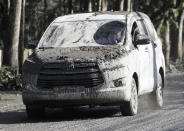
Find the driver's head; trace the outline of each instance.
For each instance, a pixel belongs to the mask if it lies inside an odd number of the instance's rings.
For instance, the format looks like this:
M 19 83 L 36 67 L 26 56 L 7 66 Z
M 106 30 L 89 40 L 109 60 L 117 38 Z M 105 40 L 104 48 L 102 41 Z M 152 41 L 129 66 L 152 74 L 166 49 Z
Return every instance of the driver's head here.
M 119 31 L 118 33 L 117 31 L 116 38 L 119 43 L 121 40 L 121 31 Z

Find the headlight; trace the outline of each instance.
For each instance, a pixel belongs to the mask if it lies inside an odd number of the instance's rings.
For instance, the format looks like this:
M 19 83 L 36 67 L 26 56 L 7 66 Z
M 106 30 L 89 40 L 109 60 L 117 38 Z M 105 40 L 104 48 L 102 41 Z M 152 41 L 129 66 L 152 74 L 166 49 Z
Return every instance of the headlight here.
M 27 90 L 31 90 L 36 89 L 36 86 L 35 86 L 37 82 L 37 75 L 23 72 L 23 77 L 22 78 L 23 84 L 23 88 Z

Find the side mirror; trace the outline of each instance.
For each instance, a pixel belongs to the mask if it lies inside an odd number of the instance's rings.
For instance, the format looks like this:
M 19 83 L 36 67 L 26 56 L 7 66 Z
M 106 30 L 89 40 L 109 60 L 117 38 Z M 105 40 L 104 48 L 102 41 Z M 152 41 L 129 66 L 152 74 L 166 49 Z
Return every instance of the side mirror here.
M 145 45 L 150 43 L 150 38 L 146 35 L 142 34 L 138 34 L 135 38 L 135 42 L 134 40 L 135 44 L 136 45 Z
M 39 41 L 37 40 L 32 40 L 28 41 L 25 45 L 25 48 L 28 49 L 35 49 L 37 46 Z

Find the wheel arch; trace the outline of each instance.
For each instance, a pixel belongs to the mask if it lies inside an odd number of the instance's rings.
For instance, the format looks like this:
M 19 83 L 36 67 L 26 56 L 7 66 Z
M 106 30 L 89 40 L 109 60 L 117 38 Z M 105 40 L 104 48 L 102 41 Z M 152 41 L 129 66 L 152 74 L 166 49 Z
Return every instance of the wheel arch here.
M 133 77 L 136 83 L 137 93 L 139 93 L 139 83 L 138 76 L 136 72 L 134 72 L 133 75 Z
M 160 74 L 162 78 L 163 86 L 164 88 L 165 82 L 165 76 L 163 67 L 160 67 L 159 70 L 159 74 Z

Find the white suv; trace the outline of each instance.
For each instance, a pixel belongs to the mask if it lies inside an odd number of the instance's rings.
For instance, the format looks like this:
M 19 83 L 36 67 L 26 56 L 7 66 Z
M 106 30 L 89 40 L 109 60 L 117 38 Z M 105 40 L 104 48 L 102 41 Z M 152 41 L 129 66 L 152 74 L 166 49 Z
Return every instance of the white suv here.
M 120 105 L 122 114 L 125 115 L 133 115 L 137 114 L 138 106 L 138 96 L 148 93 L 152 94 L 158 107 L 162 107 L 163 103 L 163 94 L 165 71 L 165 62 L 162 50 L 162 44 L 156 33 L 155 29 L 148 16 L 139 12 L 99 12 L 95 13 L 88 13 L 68 15 L 55 19 L 46 30 L 34 52 L 25 62 L 23 68 L 23 84 L 24 88 L 23 95 L 23 101 L 26 106 L 28 116 L 31 118 L 37 117 L 43 115 L 45 107 L 71 107 L 89 105 Z

